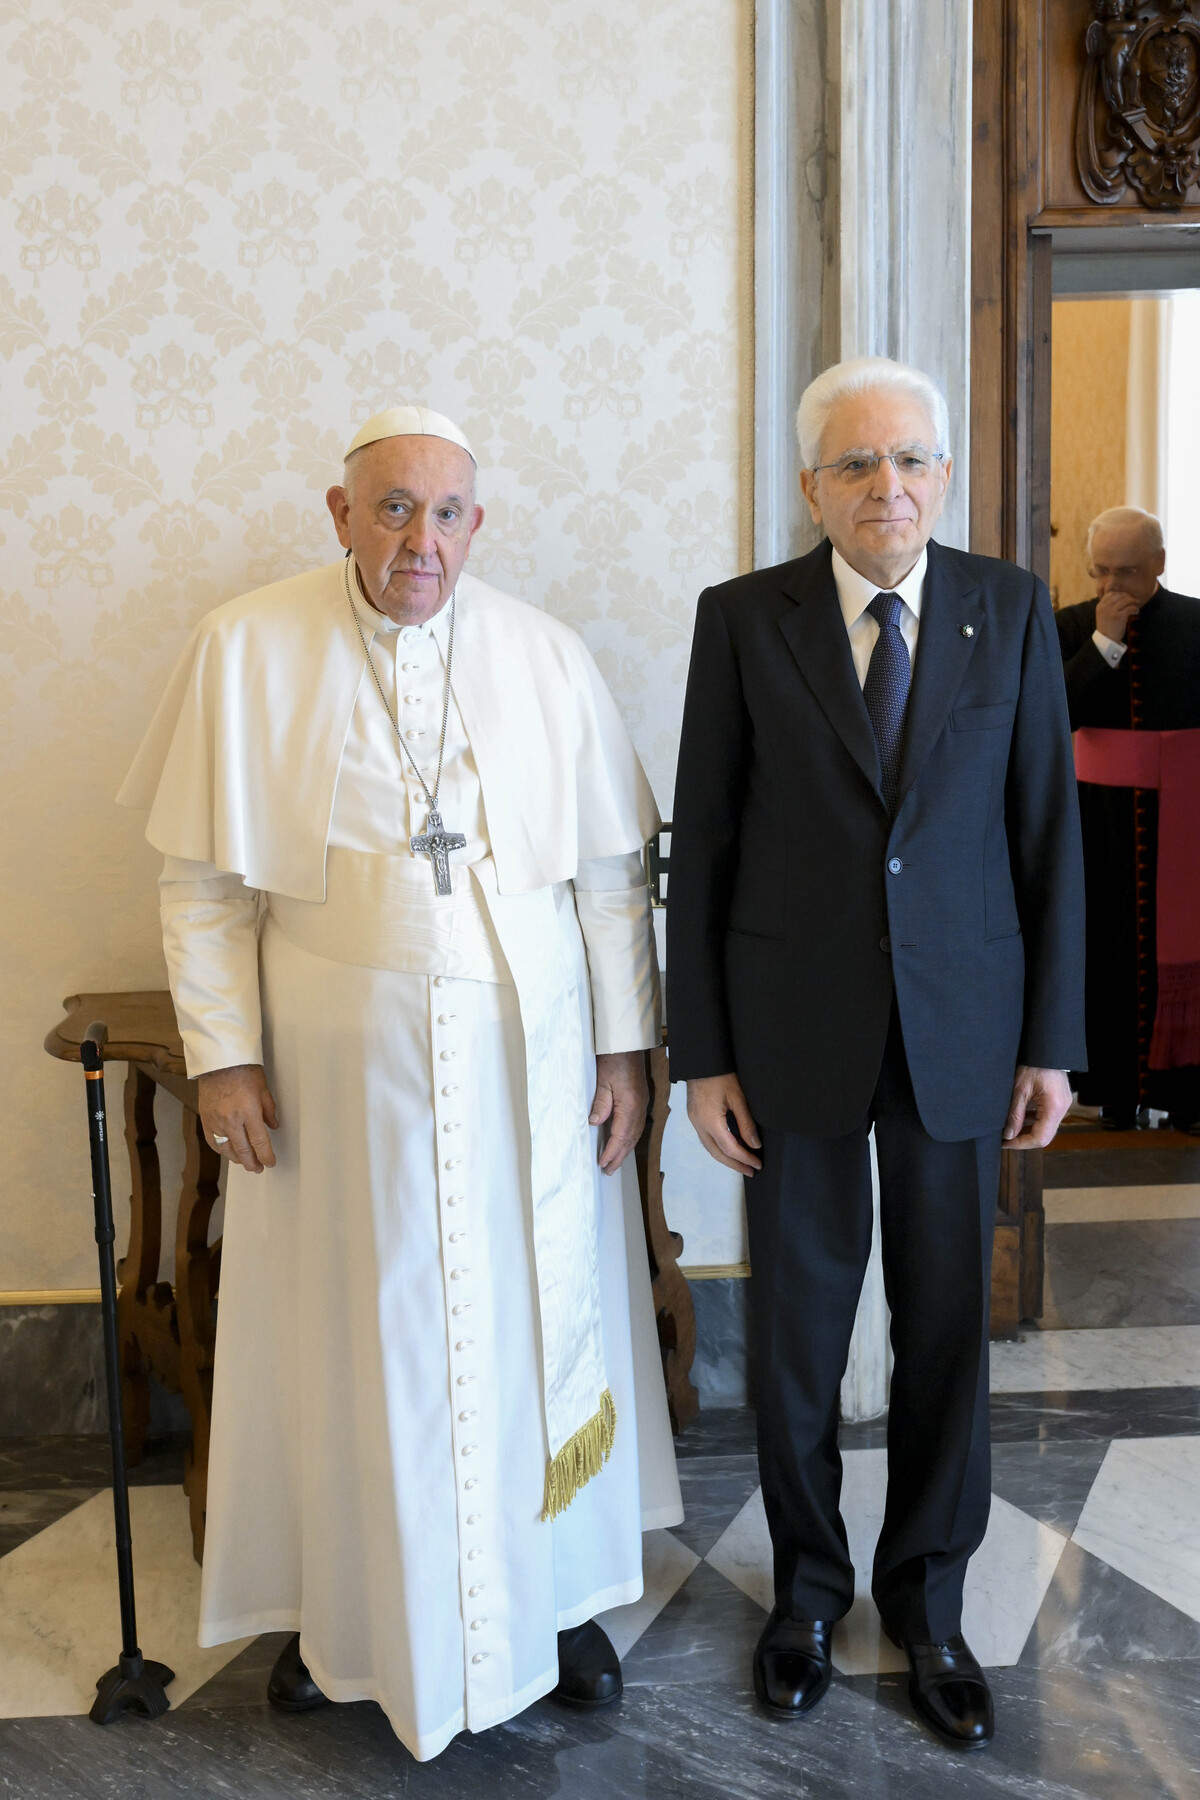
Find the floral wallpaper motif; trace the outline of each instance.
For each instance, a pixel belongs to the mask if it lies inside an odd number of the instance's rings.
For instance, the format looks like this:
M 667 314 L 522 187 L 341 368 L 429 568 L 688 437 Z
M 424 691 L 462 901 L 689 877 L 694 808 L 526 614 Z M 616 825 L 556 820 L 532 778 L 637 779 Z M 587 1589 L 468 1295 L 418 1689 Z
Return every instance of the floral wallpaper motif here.
M 45 1059 L 39 1044 L 68 991 L 162 985 L 152 855 L 112 797 L 189 626 L 224 597 L 326 560 L 337 551 L 322 502 L 354 423 L 401 397 L 424 400 L 459 418 L 479 449 L 487 522 L 472 562 L 478 573 L 566 619 L 586 637 L 626 716 L 664 805 L 668 805 L 694 597 L 739 566 L 740 280 L 746 0 L 468 0 L 430 8 L 400 0 L 5 0 L 0 17 L 7 108 L 0 119 L 0 381 L 0 697 L 4 726 L 4 1181 L 0 1289 L 90 1285 L 94 1278 L 77 1076 Z

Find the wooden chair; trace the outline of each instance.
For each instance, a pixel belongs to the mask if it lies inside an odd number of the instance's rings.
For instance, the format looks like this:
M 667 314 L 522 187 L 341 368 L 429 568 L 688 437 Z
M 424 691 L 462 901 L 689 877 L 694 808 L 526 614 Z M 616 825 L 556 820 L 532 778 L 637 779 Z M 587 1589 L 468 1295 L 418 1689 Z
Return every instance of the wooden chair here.
M 129 1064 L 124 1087 L 125 1134 L 132 1176 L 130 1240 L 126 1254 L 118 1263 L 118 1318 L 122 1367 L 122 1394 L 127 1462 L 133 1467 L 142 1460 L 149 1417 L 149 1375 L 154 1374 L 169 1391 L 181 1394 L 191 1419 L 191 1444 L 184 1464 L 195 1560 L 202 1560 L 221 1243 L 208 1244 L 211 1216 L 219 1195 L 223 1160 L 208 1146 L 200 1124 L 196 1083 L 186 1077 L 183 1048 L 169 991 L 79 994 L 64 1001 L 67 1016 L 46 1036 L 45 1050 L 62 1060 L 78 1061 L 82 1036 L 93 1021 L 102 1019 L 109 1027 L 104 1062 Z M 184 1167 L 175 1234 L 174 1283 L 159 1280 L 162 1237 L 162 1193 L 154 1103 L 159 1089 L 173 1095 L 183 1106 Z
M 221 1244 L 208 1242 L 213 1209 L 220 1191 L 222 1159 L 207 1145 L 199 1119 L 197 1084 L 186 1077 L 183 1048 L 169 991 L 76 994 L 64 1002 L 66 1017 L 48 1033 L 44 1048 L 58 1059 L 79 1062 L 81 1038 L 93 1020 L 103 1020 L 110 1028 L 104 1061 L 129 1065 L 124 1087 L 125 1134 L 132 1175 L 130 1239 L 126 1254 L 118 1263 L 118 1315 L 127 1460 L 132 1467 L 142 1460 L 149 1417 L 150 1374 L 183 1398 L 191 1420 L 191 1444 L 184 1465 L 195 1560 L 202 1561 Z M 660 1047 L 647 1054 L 652 1109 L 636 1155 L 658 1333 L 672 1427 L 679 1433 L 695 1415 L 700 1401 L 689 1376 L 695 1349 L 695 1322 L 690 1291 L 677 1263 L 683 1240 L 666 1226 L 660 1149 L 670 1107 L 666 1052 Z M 184 1166 L 176 1226 L 173 1283 L 159 1280 L 162 1240 L 162 1188 L 154 1102 L 160 1089 L 176 1097 L 183 1107 Z

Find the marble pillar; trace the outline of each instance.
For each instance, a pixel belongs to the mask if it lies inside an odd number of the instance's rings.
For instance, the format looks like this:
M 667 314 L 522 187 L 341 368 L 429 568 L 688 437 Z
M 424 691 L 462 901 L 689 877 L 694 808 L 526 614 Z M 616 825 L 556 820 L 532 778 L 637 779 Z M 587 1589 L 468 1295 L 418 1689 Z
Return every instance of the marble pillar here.
M 757 0 L 755 26 L 755 160 L 754 317 L 755 355 L 754 566 L 767 567 L 804 553 L 819 540 L 799 491 L 799 460 L 793 420 L 803 387 L 822 366 L 836 358 L 836 263 L 830 230 L 827 106 L 829 16 L 827 0 Z
M 968 544 L 972 0 L 829 0 L 829 66 L 836 94 L 837 280 L 840 358 L 882 354 L 921 367 L 939 383 L 948 399 L 955 468 L 946 510 L 936 535 L 941 541 L 964 549 Z

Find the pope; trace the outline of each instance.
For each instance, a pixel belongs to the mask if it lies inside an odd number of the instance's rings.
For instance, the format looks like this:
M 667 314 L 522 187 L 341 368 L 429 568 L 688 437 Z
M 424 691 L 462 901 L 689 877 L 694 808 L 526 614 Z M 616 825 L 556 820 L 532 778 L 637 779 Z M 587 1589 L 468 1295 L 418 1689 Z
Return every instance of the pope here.
M 360 429 L 327 501 L 344 559 L 230 601 L 201 620 L 184 651 L 119 798 L 149 812 L 147 839 L 165 858 L 159 894 L 171 990 L 208 1140 L 229 1160 L 200 1629 L 205 1646 L 268 1631 L 292 1633 L 272 1672 L 268 1697 L 284 1711 L 373 1698 L 416 1758 L 434 1757 L 458 1731 L 489 1728 L 549 1693 L 568 1705 L 603 1706 L 620 1695 L 620 1662 L 595 1616 L 641 1595 L 641 1531 L 681 1519 L 631 1152 L 646 1117 L 644 1050 L 659 1040 L 659 983 L 641 849 L 659 822 L 650 790 L 614 704 L 579 638 L 561 623 L 470 576 L 464 566 L 482 520 L 473 451 L 455 424 L 422 406 L 395 406 Z

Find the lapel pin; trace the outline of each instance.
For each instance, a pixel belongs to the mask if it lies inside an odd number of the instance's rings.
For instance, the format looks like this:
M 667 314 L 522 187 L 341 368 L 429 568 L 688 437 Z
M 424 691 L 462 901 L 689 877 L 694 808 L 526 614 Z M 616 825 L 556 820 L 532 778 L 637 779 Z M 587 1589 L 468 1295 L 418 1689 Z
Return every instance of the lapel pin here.
M 974 627 L 968 624 L 964 624 L 959 627 L 961 635 L 968 639 L 974 636 Z

